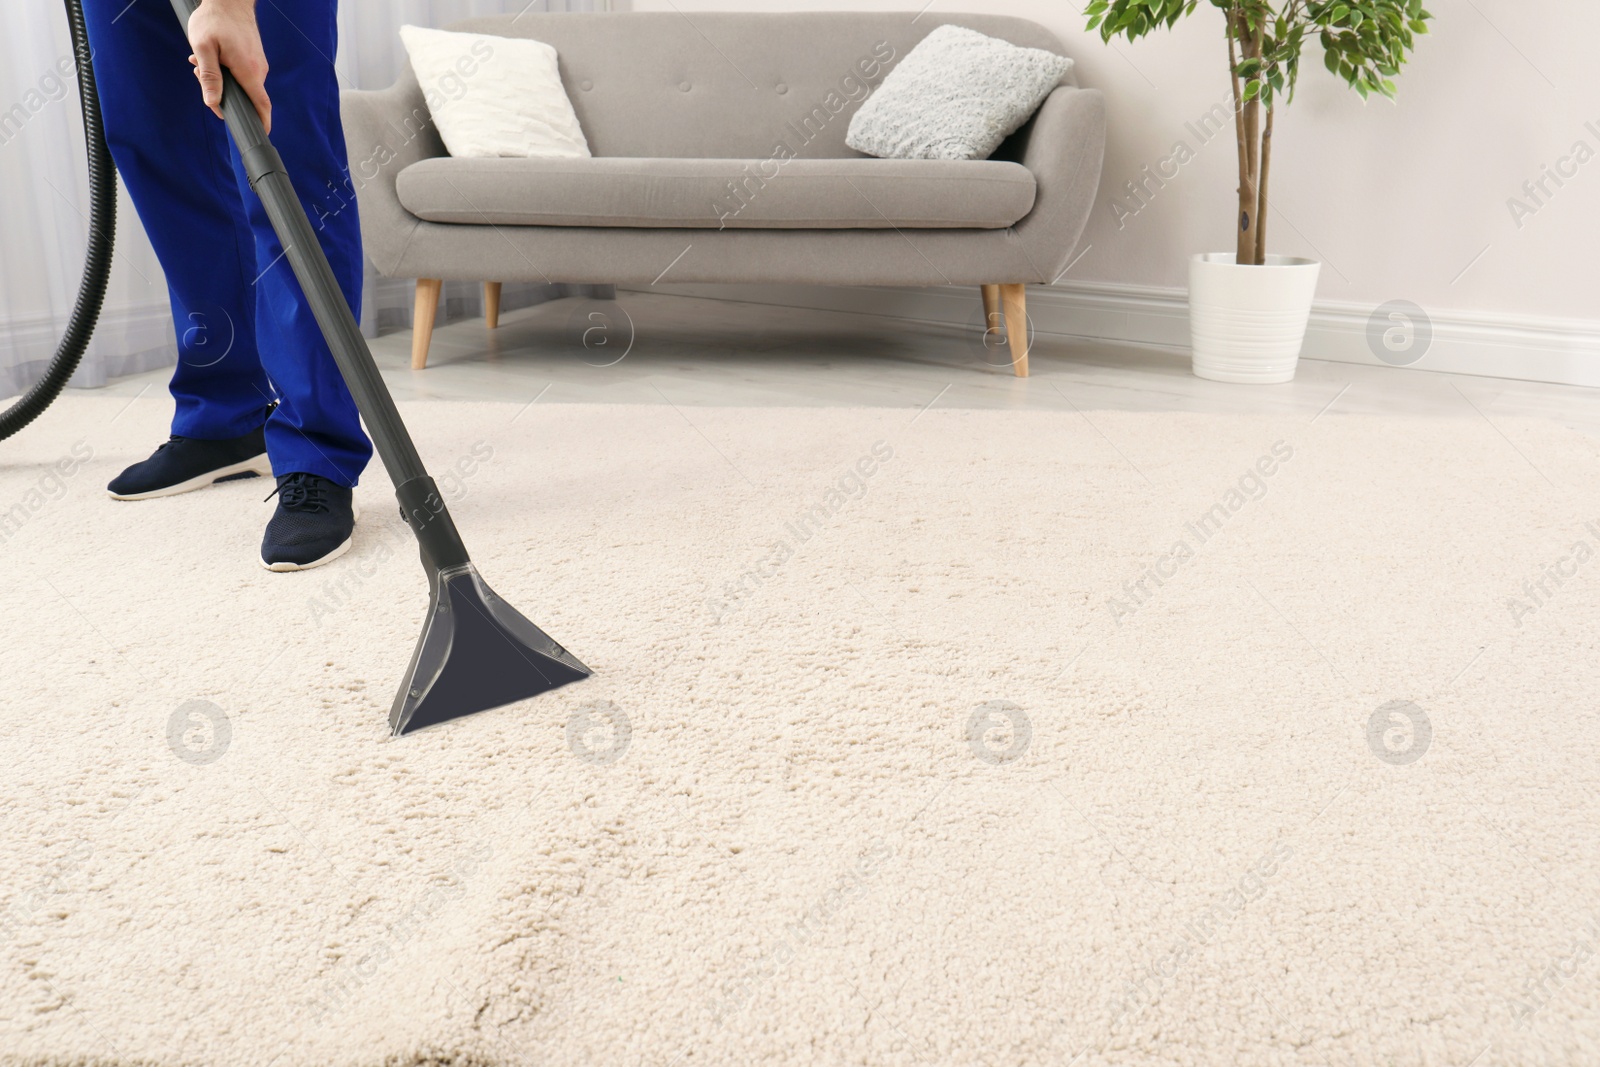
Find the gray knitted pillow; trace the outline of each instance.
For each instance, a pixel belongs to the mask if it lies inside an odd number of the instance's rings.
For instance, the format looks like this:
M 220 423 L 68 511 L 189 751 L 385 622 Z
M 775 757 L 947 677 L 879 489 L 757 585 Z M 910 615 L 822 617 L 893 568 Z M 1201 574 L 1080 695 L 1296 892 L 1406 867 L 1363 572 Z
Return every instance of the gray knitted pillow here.
M 1072 60 L 1044 50 L 1023 47 L 948 23 L 935 29 L 903 58 L 853 116 L 845 143 L 855 150 L 882 158 L 987 159 L 1009 135 L 1022 126 L 1072 67 Z

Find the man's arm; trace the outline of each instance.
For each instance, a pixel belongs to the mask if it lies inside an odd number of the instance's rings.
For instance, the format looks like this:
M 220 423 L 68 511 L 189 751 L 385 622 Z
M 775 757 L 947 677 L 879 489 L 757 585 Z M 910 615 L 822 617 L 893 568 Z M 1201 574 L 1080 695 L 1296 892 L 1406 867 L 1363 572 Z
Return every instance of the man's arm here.
M 188 22 L 188 38 L 194 53 L 189 58 L 201 87 L 204 103 L 221 119 L 222 67 L 226 67 L 255 106 L 264 128 L 271 132 L 271 104 L 264 86 L 268 67 L 254 13 L 255 0 L 202 0 Z

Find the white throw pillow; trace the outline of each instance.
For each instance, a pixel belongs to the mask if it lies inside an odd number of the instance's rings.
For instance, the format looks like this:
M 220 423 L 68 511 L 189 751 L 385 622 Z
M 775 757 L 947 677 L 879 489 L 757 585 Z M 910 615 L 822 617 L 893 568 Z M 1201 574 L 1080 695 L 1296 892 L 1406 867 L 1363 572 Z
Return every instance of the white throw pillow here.
M 1022 126 L 1071 69 L 1074 61 L 1045 50 L 1017 46 L 963 27 L 946 24 L 935 29 L 903 58 L 853 116 L 845 142 L 853 149 L 876 157 L 919 159 L 985 159 Z
M 588 158 L 591 153 L 559 75 L 557 52 L 552 46 L 536 40 L 454 32 L 403 25 L 399 31 L 438 132 L 452 157 Z

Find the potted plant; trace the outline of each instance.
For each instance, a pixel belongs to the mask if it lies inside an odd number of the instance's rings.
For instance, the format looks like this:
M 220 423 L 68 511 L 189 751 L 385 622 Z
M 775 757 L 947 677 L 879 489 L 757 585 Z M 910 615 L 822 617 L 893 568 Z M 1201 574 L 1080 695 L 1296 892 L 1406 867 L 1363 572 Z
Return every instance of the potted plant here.
M 1234 253 L 1201 253 L 1190 262 L 1190 313 L 1194 373 L 1200 377 L 1227 382 L 1277 383 L 1292 380 L 1309 318 L 1320 264 L 1313 260 L 1266 254 L 1272 140 L 1278 102 L 1292 101 L 1304 44 L 1311 35 L 1320 39 L 1326 67 L 1366 98 L 1375 93 L 1393 99 L 1398 72 L 1432 17 L 1420 0 L 1208 0 L 1224 14 L 1232 86 L 1239 169 L 1237 247 Z M 1098 29 L 1103 41 L 1119 35 L 1133 41 L 1159 27 L 1170 27 L 1199 6 L 1199 0 L 1092 0 L 1085 10 L 1090 31 Z

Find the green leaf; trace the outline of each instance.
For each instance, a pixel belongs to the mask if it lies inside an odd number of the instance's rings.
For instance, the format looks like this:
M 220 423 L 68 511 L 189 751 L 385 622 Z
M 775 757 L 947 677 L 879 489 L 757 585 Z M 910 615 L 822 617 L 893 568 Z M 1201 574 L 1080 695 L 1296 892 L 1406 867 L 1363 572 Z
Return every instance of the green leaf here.
M 1392 98 L 1396 93 L 1395 82 L 1420 36 L 1430 32 L 1433 16 L 1424 6 L 1425 0 L 1209 0 L 1210 5 L 1225 14 L 1229 27 L 1254 40 L 1259 56 L 1241 58 L 1231 73 L 1243 82 L 1244 99 L 1273 105 L 1281 96 L 1292 101 L 1306 40 L 1314 31 L 1321 43 L 1325 68 L 1367 99 L 1374 92 Z M 1161 28 L 1170 28 L 1201 5 L 1201 0 L 1084 0 L 1085 27 L 1108 42 L 1119 35 L 1132 42 Z

